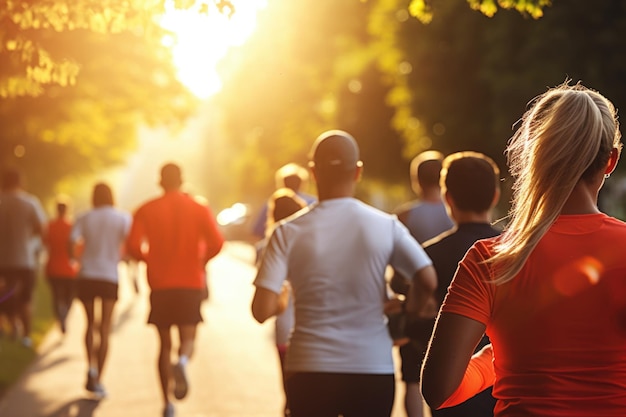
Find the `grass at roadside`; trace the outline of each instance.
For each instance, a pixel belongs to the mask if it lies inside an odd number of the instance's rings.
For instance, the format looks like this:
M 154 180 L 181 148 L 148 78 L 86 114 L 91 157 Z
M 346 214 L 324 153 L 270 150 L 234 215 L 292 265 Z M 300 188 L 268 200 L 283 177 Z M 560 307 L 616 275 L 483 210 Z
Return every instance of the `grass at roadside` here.
M 33 348 L 26 348 L 22 346 L 20 342 L 14 340 L 8 336 L 0 337 L 0 399 L 12 384 L 16 382 L 36 356 L 36 350 L 42 341 L 47 332 L 54 322 L 53 314 L 51 304 L 51 296 L 48 284 L 41 276 L 37 279 L 37 283 L 33 297 L 33 315 L 32 332 Z

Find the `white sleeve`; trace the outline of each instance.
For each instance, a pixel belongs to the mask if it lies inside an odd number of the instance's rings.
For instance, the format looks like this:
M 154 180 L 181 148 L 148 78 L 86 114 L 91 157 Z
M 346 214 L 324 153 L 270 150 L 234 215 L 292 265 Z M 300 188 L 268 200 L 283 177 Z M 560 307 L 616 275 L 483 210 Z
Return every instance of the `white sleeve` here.
M 283 232 L 283 228 L 279 226 L 275 229 L 270 238 L 268 243 L 263 252 L 259 265 L 256 277 L 253 283 L 256 287 L 262 287 L 280 295 L 282 288 L 282 284 L 287 277 L 288 267 L 288 254 L 286 240 Z
M 402 275 L 409 279 L 413 277 L 417 271 L 427 266 L 432 265 L 432 261 L 421 246 L 410 234 L 407 228 L 398 220 L 394 219 L 393 229 L 394 237 L 394 250 L 389 264 Z

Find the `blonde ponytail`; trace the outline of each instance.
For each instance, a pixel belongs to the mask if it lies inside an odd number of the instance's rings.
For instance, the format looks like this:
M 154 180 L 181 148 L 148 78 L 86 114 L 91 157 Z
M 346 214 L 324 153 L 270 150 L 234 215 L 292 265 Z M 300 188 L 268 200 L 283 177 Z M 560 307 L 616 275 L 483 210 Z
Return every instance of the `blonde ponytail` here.
M 493 256 L 486 261 L 492 265 L 492 283 L 499 284 L 508 282 L 517 275 L 538 243 L 557 218 L 575 186 L 579 181 L 588 179 L 605 167 L 612 149 L 619 146 L 620 135 L 616 112 L 611 102 L 598 93 L 580 85 L 570 86 L 566 83 L 537 97 L 530 109 L 522 117 L 520 126 L 509 142 L 506 152 L 510 172 L 514 180 L 512 204 L 509 213 L 509 223 L 495 247 Z

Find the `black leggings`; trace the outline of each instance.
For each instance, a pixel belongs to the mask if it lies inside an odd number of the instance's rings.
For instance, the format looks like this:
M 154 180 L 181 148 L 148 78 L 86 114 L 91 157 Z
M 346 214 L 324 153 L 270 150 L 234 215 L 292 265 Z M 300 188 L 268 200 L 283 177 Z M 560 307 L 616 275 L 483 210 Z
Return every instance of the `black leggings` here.
M 336 417 L 340 415 L 344 417 L 390 417 L 392 410 L 395 393 L 395 379 L 393 374 L 356 374 L 302 372 L 289 375 L 286 382 L 287 388 L 287 396 L 292 417 Z

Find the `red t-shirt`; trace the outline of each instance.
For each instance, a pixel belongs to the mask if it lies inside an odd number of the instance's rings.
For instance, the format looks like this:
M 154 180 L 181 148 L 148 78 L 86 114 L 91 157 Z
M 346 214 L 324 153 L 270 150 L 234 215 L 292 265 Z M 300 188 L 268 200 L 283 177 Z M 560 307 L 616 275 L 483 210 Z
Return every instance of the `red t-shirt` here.
M 489 276 L 489 266 L 481 262 L 491 255 L 490 248 L 496 238 L 477 242 L 468 252 L 461 263 L 442 308 L 444 312 L 460 314 L 485 324 L 493 346 L 496 377 L 493 392 L 498 401 L 495 410 L 496 416 L 624 416 L 626 412 L 626 239 L 626 224 L 603 214 L 560 216 L 535 249 L 518 275 L 506 284 L 496 286 L 485 281 Z
M 127 243 L 127 250 L 132 257 L 146 262 L 148 283 L 152 289 L 181 288 L 201 289 L 205 287 L 204 269 L 207 262 L 221 251 L 224 240 L 213 217 L 209 207 L 200 204 L 186 194 L 176 191 L 172 191 L 141 206 L 135 214 Z
M 47 248 L 48 258 L 46 265 L 46 276 L 56 278 L 75 278 L 78 270 L 76 263 L 71 261 L 68 250 L 72 225 L 68 220 L 58 218 L 49 222 L 47 228 L 45 235 L 45 243 Z

